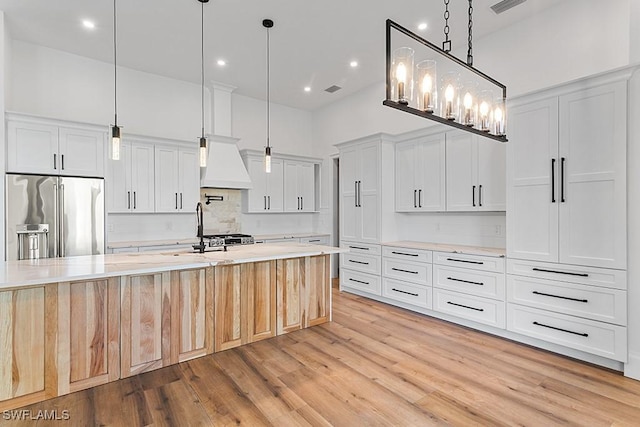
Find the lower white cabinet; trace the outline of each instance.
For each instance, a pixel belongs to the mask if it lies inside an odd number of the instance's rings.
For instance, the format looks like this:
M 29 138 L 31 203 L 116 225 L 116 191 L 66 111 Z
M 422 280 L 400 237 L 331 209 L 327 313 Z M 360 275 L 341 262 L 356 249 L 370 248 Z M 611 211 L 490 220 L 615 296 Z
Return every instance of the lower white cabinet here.
M 435 265 L 433 281 L 435 286 L 439 288 L 505 301 L 505 273 L 489 272 L 439 265 Z
M 382 246 L 382 296 L 389 299 L 427 309 L 432 309 L 432 252 L 418 249 Z
M 320 245 L 330 245 L 330 236 L 328 235 L 318 235 L 320 236 L 316 236 L 302 237 L 299 239 L 301 243 L 315 244 Z
M 505 303 L 501 301 L 470 295 L 438 288 L 434 288 L 433 293 L 433 310 L 437 311 L 503 329 L 505 328 Z
M 361 273 L 351 270 L 342 268 L 340 276 L 340 288 L 342 289 L 349 288 L 366 292 L 373 295 L 381 295 L 381 279 L 379 275 L 373 275 Z
M 380 245 L 350 242 L 342 241 L 340 246 L 344 248 L 348 248 L 350 252 L 340 254 L 340 290 L 354 290 L 378 296 L 381 296 L 381 250 Z
M 382 296 L 391 299 L 401 302 L 407 303 L 412 305 L 429 309 L 432 307 L 432 290 L 431 286 L 426 286 L 413 284 L 398 280 L 382 277 Z

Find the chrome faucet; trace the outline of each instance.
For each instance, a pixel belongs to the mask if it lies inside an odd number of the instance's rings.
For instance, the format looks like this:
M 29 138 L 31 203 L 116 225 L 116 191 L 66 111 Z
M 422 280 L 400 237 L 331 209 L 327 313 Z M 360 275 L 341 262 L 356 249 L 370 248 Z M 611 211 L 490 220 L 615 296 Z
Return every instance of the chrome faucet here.
M 197 235 L 200 239 L 199 244 L 193 245 L 194 250 L 196 250 L 200 253 L 204 253 L 205 251 L 204 237 L 203 214 L 203 210 L 202 203 L 198 202 L 196 206 L 197 230 Z

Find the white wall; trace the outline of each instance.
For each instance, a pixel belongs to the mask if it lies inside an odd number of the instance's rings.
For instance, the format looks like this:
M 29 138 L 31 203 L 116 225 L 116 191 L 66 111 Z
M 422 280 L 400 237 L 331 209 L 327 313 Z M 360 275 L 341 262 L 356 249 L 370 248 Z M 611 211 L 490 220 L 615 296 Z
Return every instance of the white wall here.
M 11 91 L 6 104 L 6 110 L 28 113 L 53 118 L 108 125 L 113 123 L 113 89 L 113 65 L 60 51 L 16 40 L 13 44 L 12 59 Z M 118 67 L 118 121 L 123 127 L 123 133 L 147 135 L 197 142 L 201 127 L 201 90 L 199 85 L 124 68 Z
M 0 11 L 0 64 L 3 64 L 0 67 L 0 111 L 4 111 L 5 101 L 8 86 L 8 64 L 10 56 L 9 41 L 9 34 L 5 25 L 4 12 Z M 6 143 L 5 121 L 3 117 L 0 124 L 0 177 L 3 177 L 0 187 L 0 242 L 3 242 L 0 246 L 0 260 L 5 260 L 5 220 L 4 216 L 5 210 L 4 204 L 5 196 L 5 186 L 4 182 Z

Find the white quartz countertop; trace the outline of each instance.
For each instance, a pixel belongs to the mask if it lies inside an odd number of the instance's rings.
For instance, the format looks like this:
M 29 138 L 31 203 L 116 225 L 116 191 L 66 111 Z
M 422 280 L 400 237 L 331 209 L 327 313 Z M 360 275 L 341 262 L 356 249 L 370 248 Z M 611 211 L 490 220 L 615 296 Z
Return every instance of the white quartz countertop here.
M 0 290 L 60 282 L 98 279 L 108 277 L 207 267 L 216 265 L 254 262 L 278 259 L 312 256 L 346 252 L 347 250 L 335 247 L 289 242 L 282 244 L 269 244 L 234 246 L 228 248 L 228 251 L 213 251 L 200 254 L 187 249 L 171 251 L 162 251 L 59 258 L 51 258 L 35 260 L 9 261 L 0 264 Z
M 382 243 L 383 246 L 390 246 L 417 249 L 453 253 L 499 257 L 506 257 L 506 248 L 496 248 L 448 244 L 412 241 L 396 241 Z
M 179 239 L 150 240 L 142 241 L 133 241 L 113 242 L 109 242 L 106 247 L 110 249 L 118 248 L 141 247 L 154 246 L 177 245 L 195 244 L 198 243 L 199 239 L 194 237 L 195 238 Z
M 312 237 L 329 236 L 329 233 L 281 233 L 277 234 L 271 234 L 253 235 L 254 239 L 257 240 L 282 239 L 299 238 Z

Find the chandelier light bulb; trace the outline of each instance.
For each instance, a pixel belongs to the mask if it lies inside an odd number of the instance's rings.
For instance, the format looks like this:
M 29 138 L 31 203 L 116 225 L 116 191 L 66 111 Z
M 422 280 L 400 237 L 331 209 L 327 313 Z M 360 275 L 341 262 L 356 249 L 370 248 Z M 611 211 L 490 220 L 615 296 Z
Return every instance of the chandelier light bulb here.
M 484 100 L 480 105 L 480 113 L 482 118 L 488 117 L 487 116 L 489 111 L 489 107 L 487 103 Z

